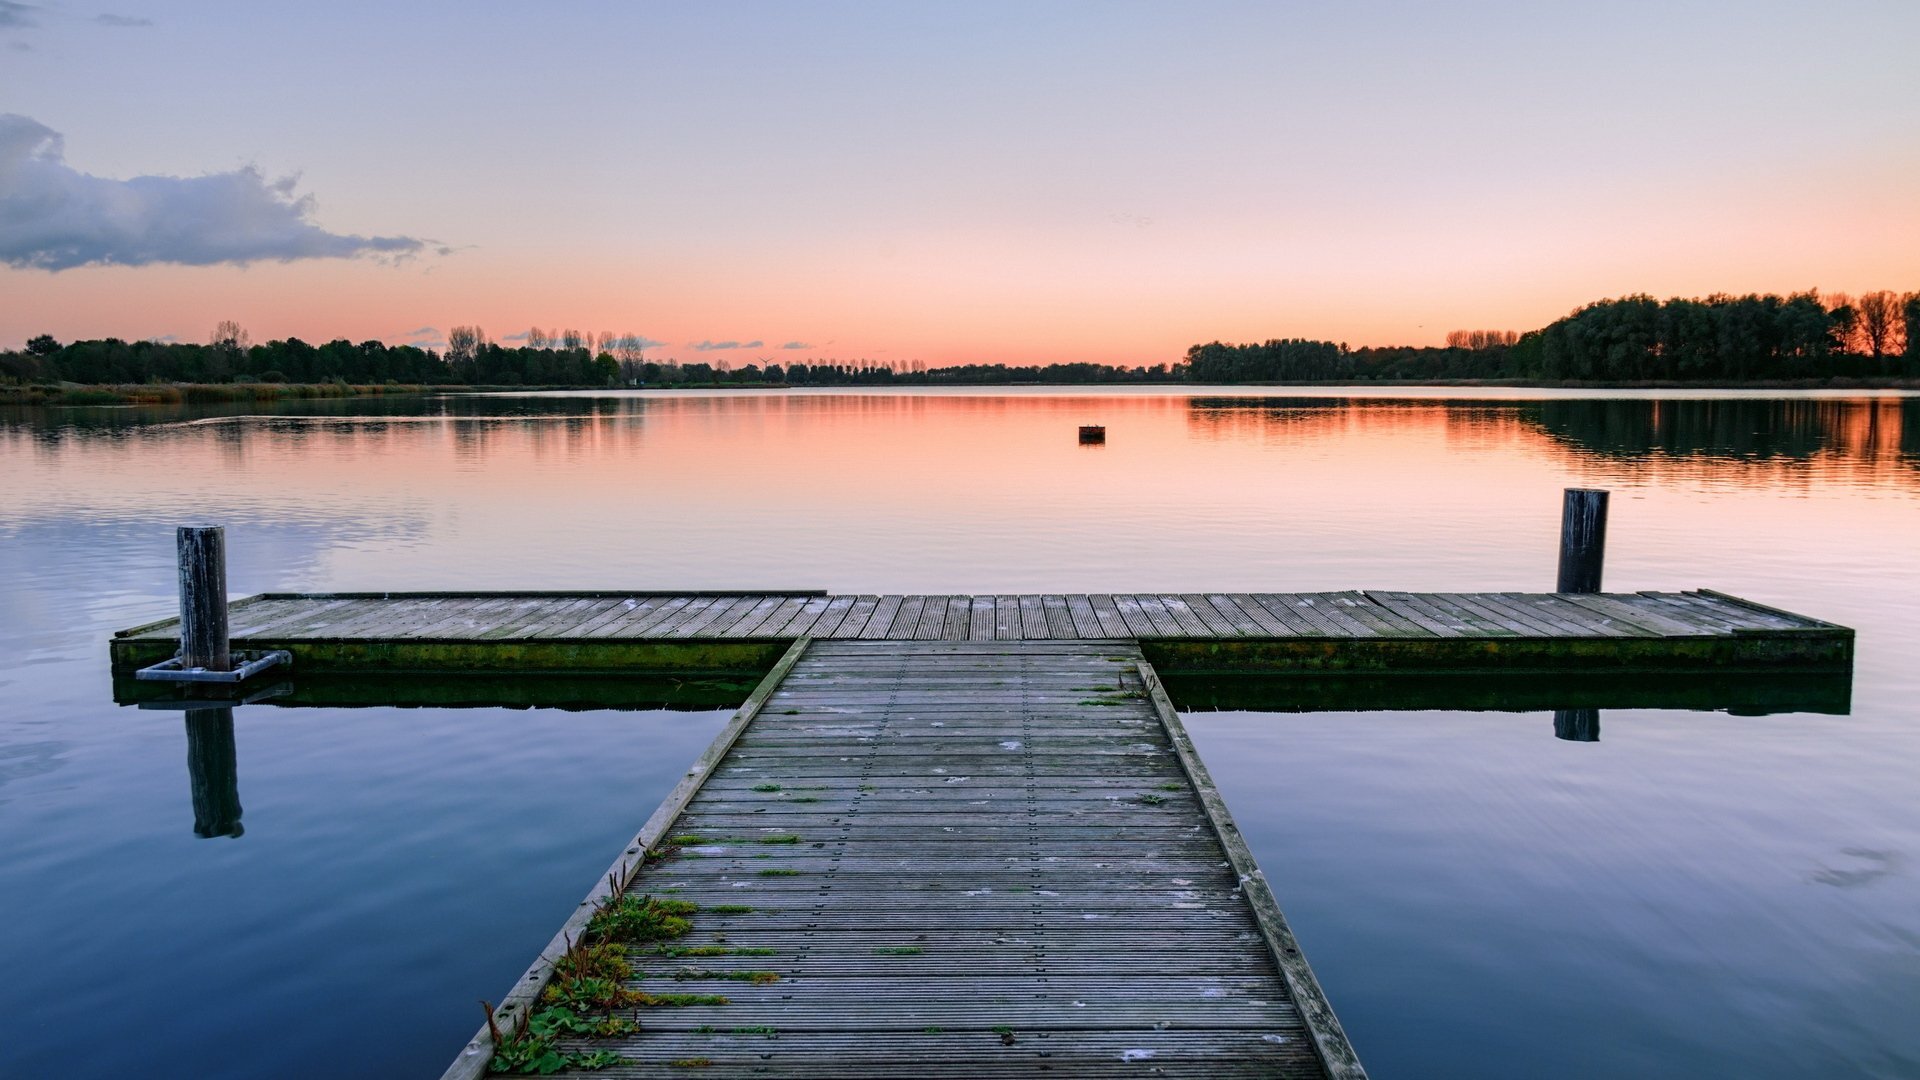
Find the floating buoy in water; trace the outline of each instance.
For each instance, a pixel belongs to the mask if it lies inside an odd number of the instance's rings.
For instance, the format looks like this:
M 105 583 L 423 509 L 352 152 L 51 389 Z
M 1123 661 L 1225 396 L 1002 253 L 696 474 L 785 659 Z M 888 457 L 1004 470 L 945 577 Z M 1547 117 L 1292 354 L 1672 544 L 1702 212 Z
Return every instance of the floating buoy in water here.
M 1098 425 L 1081 425 L 1078 430 L 1078 436 L 1080 444 L 1104 444 L 1106 430 L 1104 426 Z

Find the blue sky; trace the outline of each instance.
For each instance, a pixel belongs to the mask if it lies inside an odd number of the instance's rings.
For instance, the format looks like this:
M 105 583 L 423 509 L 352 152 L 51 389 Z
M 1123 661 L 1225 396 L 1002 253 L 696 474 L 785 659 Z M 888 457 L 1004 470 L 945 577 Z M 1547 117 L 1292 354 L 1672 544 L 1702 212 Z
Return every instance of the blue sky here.
M 247 252 L 248 221 L 275 217 L 255 194 L 222 223 L 216 211 L 156 210 L 144 264 L 42 269 L 19 255 L 43 240 L 0 208 L 0 341 L 30 334 L 203 337 L 218 318 L 238 318 L 260 336 L 393 337 L 411 328 L 477 321 L 499 336 L 536 324 L 640 332 L 687 352 L 695 342 L 815 342 L 827 353 L 948 359 L 1170 361 L 1192 341 L 1302 335 L 1363 343 L 1432 341 L 1458 327 L 1529 328 L 1605 294 L 1920 287 L 1920 66 L 1911 62 L 1920 6 L 1906 2 L 1529 4 L 606 4 L 602 5 L 115 3 L 0 5 L 0 108 L 60 135 L 66 172 L 102 181 L 256 173 L 285 206 L 248 264 L 177 265 L 167 250 Z M 293 219 L 329 237 L 420 241 L 417 249 L 316 242 L 287 262 Z M 221 250 L 179 235 L 203 216 L 235 244 Z

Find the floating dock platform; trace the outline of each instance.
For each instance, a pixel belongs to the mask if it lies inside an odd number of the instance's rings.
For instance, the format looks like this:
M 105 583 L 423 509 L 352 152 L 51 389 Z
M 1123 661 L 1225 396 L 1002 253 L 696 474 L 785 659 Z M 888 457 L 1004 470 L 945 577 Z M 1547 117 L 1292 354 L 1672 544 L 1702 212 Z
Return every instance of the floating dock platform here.
M 1853 630 L 1706 590 L 1604 594 L 1371 592 L 1222 594 L 834 595 L 815 592 L 717 593 L 561 592 L 260 594 L 230 604 L 231 647 L 252 651 L 286 650 L 299 673 L 593 674 L 765 672 L 792 641 L 1130 641 L 1164 672 L 1389 672 L 1397 675 L 1457 672 L 1608 672 L 1851 671 Z M 179 644 L 177 618 L 116 633 L 109 647 L 116 674 L 172 658 Z

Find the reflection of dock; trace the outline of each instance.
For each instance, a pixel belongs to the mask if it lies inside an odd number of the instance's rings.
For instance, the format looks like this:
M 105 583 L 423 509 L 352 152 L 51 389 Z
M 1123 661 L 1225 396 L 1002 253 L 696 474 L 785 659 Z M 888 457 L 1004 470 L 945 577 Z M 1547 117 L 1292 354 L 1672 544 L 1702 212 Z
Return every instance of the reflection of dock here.
M 791 640 L 1054 641 L 1139 641 L 1152 663 L 1169 672 L 1606 672 L 1849 671 L 1854 634 L 1847 628 L 1709 592 L 1600 594 L 1348 592 L 1302 594 L 827 595 L 816 593 L 672 594 L 629 593 L 355 594 L 267 594 L 233 602 L 230 618 L 234 649 L 289 651 L 300 673 L 434 672 L 591 673 L 764 671 Z M 115 670 L 123 672 L 172 657 L 178 636 L 177 619 L 120 632 L 111 643 Z
M 293 654 L 286 704 L 624 704 L 709 701 L 743 672 L 770 673 L 501 1004 L 495 1019 L 505 1040 L 528 1021 L 557 1052 L 618 1054 L 639 1074 L 831 1076 L 1113 1074 L 1363 1077 L 1364 1073 L 1169 702 L 1156 667 L 1222 706 L 1264 695 L 1322 708 L 1522 707 L 1557 709 L 1555 733 L 1574 742 L 1598 738 L 1600 708 L 1654 705 L 1672 696 L 1692 708 L 1845 710 L 1852 630 L 1709 592 L 1612 594 L 1454 593 L 911 595 L 570 593 L 262 595 L 230 605 L 232 647 Z M 631 971 L 594 991 L 579 946 L 593 913 L 622 893 L 693 904 L 684 935 L 630 947 Z M 111 653 L 121 675 L 174 654 L 179 624 L 170 620 L 117 634 Z M 237 793 L 229 816 L 208 768 L 195 772 L 196 813 L 207 832 L 238 825 Z M 584 1008 L 603 1033 L 556 1031 L 542 993 L 616 1004 Z M 447 1073 L 477 1078 L 494 1054 L 495 1036 L 484 1028 Z M 649 674 L 715 681 L 679 690 L 632 678 Z M 231 730 L 194 750 L 213 765 Z M 122 684 L 123 700 L 162 691 Z

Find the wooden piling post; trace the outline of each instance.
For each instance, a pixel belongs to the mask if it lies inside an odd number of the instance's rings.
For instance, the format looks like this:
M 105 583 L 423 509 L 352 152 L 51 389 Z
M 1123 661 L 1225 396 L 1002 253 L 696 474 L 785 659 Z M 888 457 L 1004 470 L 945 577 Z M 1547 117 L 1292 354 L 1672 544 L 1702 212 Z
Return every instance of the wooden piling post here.
M 1554 716 L 1555 737 L 1565 741 L 1600 742 L 1600 717 L 1598 708 L 1556 709 Z
M 188 526 L 177 528 L 178 576 L 181 627 L 179 656 L 181 667 L 223 671 L 231 670 L 224 542 L 224 529 L 220 526 Z
M 1557 593 L 1598 593 L 1601 589 L 1609 493 L 1605 490 L 1569 488 L 1564 492 Z

